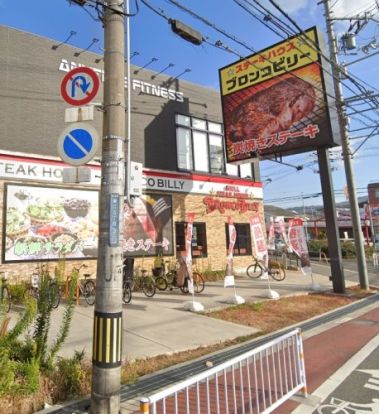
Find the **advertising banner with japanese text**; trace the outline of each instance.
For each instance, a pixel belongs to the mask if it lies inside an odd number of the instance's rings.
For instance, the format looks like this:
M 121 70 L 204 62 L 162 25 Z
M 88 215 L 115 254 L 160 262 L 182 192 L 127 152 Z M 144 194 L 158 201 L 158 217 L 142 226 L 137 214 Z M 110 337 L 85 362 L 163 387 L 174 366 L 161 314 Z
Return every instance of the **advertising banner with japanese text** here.
M 268 238 L 267 248 L 271 250 L 275 250 L 275 231 L 274 218 L 272 217 L 270 217 L 269 231 Z
M 328 106 L 328 99 L 334 92 L 327 72 L 323 73 L 321 56 L 318 51 L 321 46 L 317 29 L 313 27 L 300 34 L 225 67 L 219 70 L 220 83 L 225 131 L 225 139 L 228 162 L 237 164 L 255 158 L 259 155 L 264 156 L 276 154 L 293 154 L 311 150 L 317 147 L 339 145 L 339 138 L 338 130 L 334 125 L 337 119 L 335 108 Z M 333 121 L 333 134 L 331 121 Z
M 305 234 L 302 218 L 296 218 L 294 219 L 290 219 L 289 222 L 288 238 L 290 247 L 296 254 L 300 259 L 302 272 L 307 275 L 312 273 L 308 249 Z
M 268 254 L 265 235 L 260 218 L 261 217 L 257 214 L 250 217 L 250 224 L 251 236 L 254 246 L 255 254 L 258 260 L 268 260 Z
M 227 252 L 227 263 L 224 281 L 224 287 L 233 286 L 234 286 L 235 282 L 234 283 L 233 264 L 233 252 L 237 236 L 237 234 L 236 229 L 234 225 L 233 220 L 230 216 L 228 219 L 228 228 L 229 240 L 229 244 Z
M 59 258 L 76 259 L 97 258 L 98 249 L 98 221 L 99 209 L 98 204 L 99 192 L 92 190 L 75 190 L 59 187 L 44 187 L 31 185 L 5 184 L 5 194 L 3 242 L 3 262 L 59 260 Z
M 188 289 L 189 293 L 194 294 L 193 282 L 192 259 L 192 244 L 193 224 L 195 213 L 188 213 L 186 219 L 186 225 L 187 223 L 185 234 L 185 254 L 183 258 L 187 269 L 187 273 L 189 278 L 188 285 Z
M 155 256 L 163 254 L 172 255 L 173 251 L 172 209 L 172 201 L 171 196 L 158 194 L 145 194 L 134 199 L 132 207 L 125 203 L 124 206 L 124 226 L 123 231 L 124 235 L 122 245 L 124 254 L 130 257 Z

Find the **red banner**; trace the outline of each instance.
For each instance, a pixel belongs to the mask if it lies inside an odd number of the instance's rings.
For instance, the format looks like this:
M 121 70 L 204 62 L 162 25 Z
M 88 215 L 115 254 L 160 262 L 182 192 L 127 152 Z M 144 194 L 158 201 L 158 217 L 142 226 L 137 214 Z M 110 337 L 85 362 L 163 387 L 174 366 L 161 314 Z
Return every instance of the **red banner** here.
M 307 245 L 303 223 L 302 218 L 297 218 L 293 219 L 289 219 L 289 223 L 288 238 L 290 247 L 296 254 L 300 258 L 301 264 L 301 269 L 304 274 L 311 274 L 311 270 L 309 254 Z
M 192 255 L 191 248 L 193 228 L 193 223 L 195 214 L 193 213 L 188 213 L 187 216 L 187 225 L 185 235 L 185 254 L 184 258 L 187 269 L 188 276 L 190 280 L 189 281 L 188 286 L 189 292 L 193 294 L 194 293 L 193 286 L 192 260 Z
M 260 218 L 261 217 L 257 214 L 250 217 L 250 222 L 251 236 L 254 246 L 255 250 L 255 254 L 258 260 L 264 260 L 268 255 L 265 235 L 262 228 L 262 224 Z

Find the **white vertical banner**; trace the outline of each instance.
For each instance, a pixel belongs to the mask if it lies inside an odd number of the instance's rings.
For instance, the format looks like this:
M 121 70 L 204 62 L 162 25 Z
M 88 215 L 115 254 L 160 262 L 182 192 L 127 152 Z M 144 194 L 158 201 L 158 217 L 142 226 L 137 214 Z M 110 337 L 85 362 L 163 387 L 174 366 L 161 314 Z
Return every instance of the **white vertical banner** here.
M 233 252 L 237 236 L 237 234 L 236 229 L 234 225 L 232 217 L 228 217 L 228 226 L 229 240 L 229 244 L 227 252 L 227 262 L 225 275 L 224 282 L 224 287 L 234 286 L 235 284 L 234 276 L 233 271 Z
M 193 224 L 195 213 L 187 213 L 187 225 L 185 235 L 185 256 L 184 258 L 186 266 L 189 279 L 188 282 L 188 289 L 191 294 L 194 294 L 193 280 L 192 261 L 192 244 Z
M 264 234 L 261 221 L 259 214 L 255 214 L 250 217 L 250 224 L 251 236 L 254 246 L 256 256 L 258 260 L 268 260 L 268 254 L 265 234 Z
M 270 223 L 269 228 L 268 239 L 267 248 L 270 250 L 275 250 L 275 231 L 274 218 L 272 217 L 270 217 Z
M 300 259 L 301 267 L 303 274 L 308 275 L 312 274 L 308 249 L 304 230 L 303 221 L 301 218 L 289 219 L 288 241 L 291 248 Z
M 286 230 L 286 226 L 285 224 L 284 217 L 282 216 L 277 216 L 275 220 L 278 224 L 279 226 L 279 230 L 284 242 L 288 248 L 288 253 L 291 253 L 292 251 L 288 238 Z

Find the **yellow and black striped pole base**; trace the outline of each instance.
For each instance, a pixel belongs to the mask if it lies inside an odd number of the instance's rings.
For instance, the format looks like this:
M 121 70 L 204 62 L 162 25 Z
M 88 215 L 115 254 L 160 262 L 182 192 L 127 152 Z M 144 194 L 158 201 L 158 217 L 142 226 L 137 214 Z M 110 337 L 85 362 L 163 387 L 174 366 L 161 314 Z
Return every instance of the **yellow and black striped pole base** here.
M 94 365 L 103 368 L 113 368 L 121 365 L 122 343 L 122 312 L 112 313 L 104 313 L 95 311 L 93 333 L 93 355 L 92 360 Z

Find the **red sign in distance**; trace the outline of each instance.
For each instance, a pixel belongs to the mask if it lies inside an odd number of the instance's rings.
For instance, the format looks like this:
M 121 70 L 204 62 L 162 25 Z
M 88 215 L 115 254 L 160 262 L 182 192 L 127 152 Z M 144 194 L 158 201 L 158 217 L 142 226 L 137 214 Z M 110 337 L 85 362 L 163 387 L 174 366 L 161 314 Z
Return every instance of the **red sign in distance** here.
M 100 82 L 99 77 L 93 69 L 86 67 L 78 67 L 67 73 L 63 79 L 61 85 L 61 94 L 64 100 L 69 104 L 75 106 L 80 106 L 85 105 L 91 101 L 96 95 L 99 89 Z

